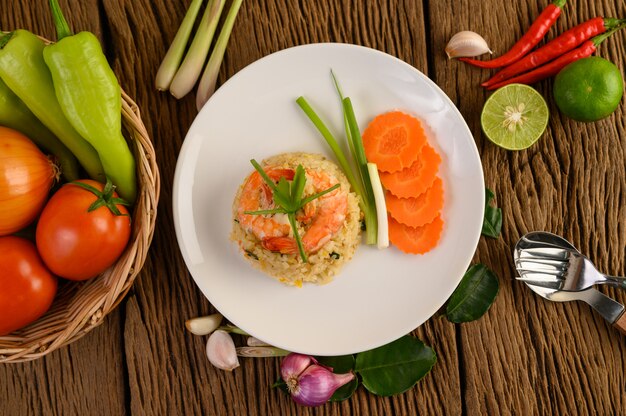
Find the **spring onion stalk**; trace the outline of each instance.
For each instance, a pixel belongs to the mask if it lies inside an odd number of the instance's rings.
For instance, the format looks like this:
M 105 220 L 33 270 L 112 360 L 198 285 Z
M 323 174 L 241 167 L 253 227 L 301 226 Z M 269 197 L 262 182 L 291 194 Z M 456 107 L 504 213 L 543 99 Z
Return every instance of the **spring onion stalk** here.
M 378 172 L 377 165 L 374 163 L 367 163 L 367 167 L 370 178 L 376 207 L 377 217 L 378 236 L 377 241 L 377 247 L 381 249 L 389 247 L 388 226 L 388 222 L 386 205 L 385 196 Z
M 169 88 L 171 94 L 178 99 L 182 98 L 192 90 L 201 74 L 206 59 L 226 0 L 210 0 L 204 13 L 189 49 Z
M 347 120 L 348 126 L 350 133 L 349 139 L 352 143 L 352 148 L 355 150 L 353 155 L 362 179 L 363 185 L 364 193 L 370 212 L 365 214 L 366 231 L 367 229 L 366 240 L 367 244 L 376 244 L 377 240 L 377 229 L 376 208 L 370 176 L 367 167 L 367 162 L 361 136 L 350 98 L 346 97 L 343 101 L 344 116 Z
M 346 176 L 353 190 L 360 197 L 359 205 L 365 216 L 366 230 L 366 240 L 367 244 L 376 244 L 377 233 L 376 222 L 376 213 L 373 198 L 369 198 L 367 194 L 365 194 L 364 187 L 354 174 L 345 155 L 341 149 L 337 141 L 324 123 L 309 104 L 304 97 L 299 97 L 296 102 L 321 134 L 329 145 Z M 358 125 L 356 129 L 358 132 Z
M 309 104 L 304 97 L 300 96 L 296 101 L 296 102 L 314 125 L 326 141 L 335 155 L 350 184 L 356 193 L 360 196 L 363 192 L 363 188 L 354 175 L 347 159 L 344 153 L 340 147 L 337 141 L 321 119 Z M 361 204 L 366 203 L 362 199 Z M 364 211 L 364 205 L 360 206 Z
M 219 71 L 235 20 L 243 0 L 234 0 L 230 8 L 220 33 L 200 81 L 196 98 L 196 104 L 198 111 L 200 110 L 212 95 L 214 93 Z
M 354 155 L 355 151 L 351 137 L 350 130 L 347 117 L 344 111 L 344 123 L 345 133 L 348 143 L 351 154 Z M 331 70 L 331 76 L 335 87 L 338 94 L 343 108 L 343 104 L 344 96 L 338 81 L 332 69 Z M 363 179 L 360 174 L 360 170 L 358 170 L 359 176 L 362 182 Z
M 168 90 L 183 58 L 185 49 L 203 0 L 192 0 L 190 5 L 175 37 L 158 70 L 155 83 L 157 90 L 163 91 Z

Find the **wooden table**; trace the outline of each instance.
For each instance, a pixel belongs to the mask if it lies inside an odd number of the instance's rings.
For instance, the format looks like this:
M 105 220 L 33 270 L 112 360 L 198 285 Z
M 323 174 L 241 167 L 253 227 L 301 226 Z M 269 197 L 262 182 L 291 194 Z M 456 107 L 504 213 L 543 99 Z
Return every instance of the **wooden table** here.
M 496 53 L 502 53 L 520 37 L 549 0 L 483 1 L 466 0 L 318 1 L 246 0 L 238 17 L 219 79 L 220 83 L 260 57 L 291 46 L 316 42 L 346 42 L 368 46 L 392 54 L 422 70 L 446 92 L 467 120 L 481 155 L 487 186 L 495 191 L 497 204 L 503 209 L 504 223 L 501 239 L 481 239 L 475 259 L 488 265 L 500 277 L 500 292 L 491 310 L 478 321 L 457 326 L 435 316 L 414 332 L 435 349 L 439 360 L 430 374 L 409 392 L 395 397 L 379 398 L 360 390 L 351 400 L 314 410 L 295 406 L 286 395 L 269 387 L 278 378 L 279 359 L 243 359 L 241 367 L 231 374 L 214 369 L 205 357 L 205 338 L 192 336 L 182 328 L 185 319 L 213 311 L 187 272 L 176 243 L 172 218 L 171 189 L 177 154 L 196 112 L 193 95 L 178 102 L 153 88 L 156 70 L 183 17 L 189 0 L 60 0 L 71 27 L 96 33 L 124 89 L 137 100 L 155 146 L 163 180 L 156 234 L 145 267 L 125 301 L 95 330 L 75 343 L 34 362 L 0 365 L 0 415 L 191 414 L 470 414 L 626 414 L 626 340 L 584 304 L 552 304 L 532 294 L 525 286 L 513 280 L 512 247 L 523 232 L 545 229 L 566 236 L 608 274 L 626 275 L 626 117 L 624 101 L 613 116 L 593 124 L 572 122 L 559 113 L 551 97 L 551 80 L 536 86 L 548 101 L 552 115 L 547 132 L 538 144 L 523 152 L 508 152 L 491 144 L 482 134 L 478 117 L 488 94 L 477 86 L 488 73 L 447 59 L 442 49 L 455 32 L 468 29 L 482 33 Z M 0 0 L 0 29 L 25 28 L 54 39 L 52 20 L 45 1 L 19 2 Z M 626 2 L 605 0 L 570 0 L 550 37 L 594 16 L 626 17 Z M 599 54 L 625 69 L 626 34 L 621 32 L 600 46 Z M 606 289 L 613 298 L 626 304 L 626 293 Z

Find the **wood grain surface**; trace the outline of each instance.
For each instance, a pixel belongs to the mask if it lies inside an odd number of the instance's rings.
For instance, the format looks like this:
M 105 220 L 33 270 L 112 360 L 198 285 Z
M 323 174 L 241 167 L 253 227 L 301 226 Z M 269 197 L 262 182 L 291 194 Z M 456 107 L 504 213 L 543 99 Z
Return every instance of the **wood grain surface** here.
M 612 117 L 590 124 L 576 123 L 560 115 L 551 97 L 551 80 L 536 85 L 551 107 L 550 124 L 542 140 L 526 151 L 510 152 L 494 146 L 482 135 L 478 117 L 488 94 L 477 86 L 489 73 L 445 58 L 443 50 L 449 38 L 459 30 L 473 30 L 483 34 L 496 54 L 504 52 L 518 39 L 549 0 L 517 0 L 510 2 L 491 0 L 336 0 L 318 1 L 244 0 L 219 77 L 220 83 L 250 63 L 270 53 L 295 45 L 317 42 L 345 42 L 368 46 L 390 53 L 423 71 L 448 94 L 467 120 L 481 155 L 487 186 L 496 192 L 496 203 L 503 209 L 504 223 L 501 239 L 481 239 L 475 258 L 489 266 L 500 277 L 500 292 L 491 310 L 478 321 L 457 326 L 435 315 L 414 333 L 437 351 L 438 361 L 431 373 L 410 391 L 394 397 L 378 398 L 361 389 L 350 401 L 328 404 L 318 409 L 298 407 L 283 393 L 269 388 L 278 376 L 278 359 L 243 359 L 241 367 L 232 373 L 218 371 L 209 364 L 204 351 L 206 338 L 192 336 L 182 328 L 185 319 L 214 311 L 190 278 L 176 244 L 172 215 L 171 190 L 177 155 L 186 133 L 196 114 L 194 94 L 180 101 L 153 89 L 156 70 L 184 15 L 189 0 L 59 0 L 73 29 L 93 31 L 101 40 L 107 56 L 124 89 L 137 101 L 155 146 L 162 175 L 162 190 L 155 238 L 144 269 L 125 301 L 95 330 L 72 345 L 31 363 L 0 365 L 0 415 L 162 415 L 411 414 L 454 415 L 502 414 L 611 415 L 626 414 L 626 338 L 583 304 L 546 302 L 514 280 L 512 249 L 519 236 L 531 230 L 547 230 L 563 235 L 590 257 L 604 273 L 626 275 L 626 119 L 624 99 Z M 53 40 L 54 31 L 46 0 L 23 2 L 0 0 L 0 30 L 26 28 Z M 626 17 L 626 2 L 605 0 L 570 0 L 549 38 L 593 16 Z M 626 33 L 619 33 L 601 45 L 597 54 L 616 63 L 624 74 L 626 51 Z M 626 293 L 611 289 L 604 292 L 626 304 Z

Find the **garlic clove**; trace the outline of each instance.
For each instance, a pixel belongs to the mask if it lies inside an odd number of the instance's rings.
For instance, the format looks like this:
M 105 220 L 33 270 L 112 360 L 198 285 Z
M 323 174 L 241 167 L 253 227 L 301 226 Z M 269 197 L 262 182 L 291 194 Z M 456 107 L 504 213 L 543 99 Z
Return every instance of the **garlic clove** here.
M 483 37 L 476 33 L 471 31 L 462 31 L 457 33 L 451 38 L 446 47 L 445 51 L 449 59 L 461 57 L 475 57 L 487 53 L 492 53 L 485 40 Z
M 222 321 L 223 317 L 220 313 L 216 313 L 211 315 L 189 319 L 185 323 L 186 328 L 191 332 L 196 335 L 207 335 L 211 333 L 217 329 L 220 325 Z
M 354 377 L 354 373 L 338 374 L 333 373 L 323 366 L 312 364 L 298 377 L 293 377 L 285 380 L 288 389 L 294 401 L 300 405 L 311 406 L 318 406 L 323 404 L 328 401 L 337 389 L 351 381 Z
M 235 346 L 230 334 L 222 330 L 217 330 L 210 335 L 207 343 L 206 350 L 207 356 L 210 362 L 216 367 L 223 370 L 231 371 L 239 366 L 239 363 Z

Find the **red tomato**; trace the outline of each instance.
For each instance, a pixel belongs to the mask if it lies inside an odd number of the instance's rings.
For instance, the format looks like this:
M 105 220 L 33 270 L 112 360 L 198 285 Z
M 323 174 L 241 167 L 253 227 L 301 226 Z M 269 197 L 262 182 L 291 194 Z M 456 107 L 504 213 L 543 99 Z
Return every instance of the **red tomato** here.
M 34 244 L 26 239 L 12 236 L 0 237 L 0 335 L 5 335 L 23 327 L 35 321 L 47 311 L 52 303 L 57 289 L 57 280 L 46 268 L 38 254 Z
M 115 205 L 123 215 L 116 215 L 106 206 L 102 206 L 88 213 L 89 207 L 100 198 L 94 193 L 73 183 L 68 183 L 53 195 L 42 212 L 36 230 L 36 241 L 39 252 L 44 262 L 54 274 L 72 280 L 84 280 L 97 276 L 113 264 L 121 255 L 129 240 L 131 228 L 127 209 L 122 205 Z M 80 180 L 79 182 L 92 186 L 101 192 L 104 187 L 101 183 L 90 180 Z M 107 196 L 117 198 L 117 193 Z

